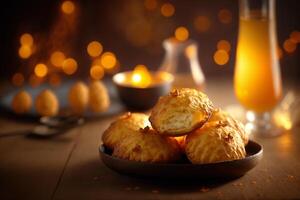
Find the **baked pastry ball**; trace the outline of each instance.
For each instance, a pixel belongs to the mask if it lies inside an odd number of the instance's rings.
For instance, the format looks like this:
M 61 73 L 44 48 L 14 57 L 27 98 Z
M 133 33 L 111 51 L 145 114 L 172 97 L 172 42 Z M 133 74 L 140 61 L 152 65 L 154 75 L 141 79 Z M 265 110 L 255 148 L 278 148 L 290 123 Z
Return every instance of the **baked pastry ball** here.
M 32 99 L 29 93 L 23 90 L 19 92 L 13 97 L 12 103 L 11 105 L 14 112 L 18 114 L 23 114 L 29 111 L 32 105 Z
M 69 104 L 71 108 L 73 113 L 78 114 L 83 114 L 88 104 L 89 98 L 89 92 L 88 88 L 82 81 L 75 83 L 70 89 L 68 95 Z
M 113 152 L 113 156 L 123 159 L 127 159 L 128 160 L 144 162 L 161 163 L 173 162 L 179 160 L 181 156 L 181 150 L 179 145 L 175 139 L 171 137 L 164 136 L 159 134 L 154 130 L 147 127 L 137 131 L 129 137 L 125 138 L 117 144 Z
M 43 116 L 54 116 L 58 113 L 59 109 L 59 102 L 55 94 L 50 90 L 47 89 L 43 91 L 36 97 L 35 106 L 38 113 Z
M 209 123 L 217 123 L 221 121 L 223 122 L 221 123 L 225 123 L 230 126 L 236 129 L 240 135 L 245 145 L 248 143 L 249 139 L 249 134 L 246 130 L 243 124 L 239 121 L 235 119 L 230 115 L 226 112 L 220 109 L 215 109 L 211 117 L 208 122 Z
M 232 127 L 225 124 L 219 123 L 209 125 L 205 124 L 203 127 L 196 130 L 187 135 L 186 139 L 185 150 L 187 156 L 190 161 L 194 164 L 214 163 L 219 162 L 240 159 L 244 158 L 246 155 L 246 153 L 243 141 L 239 134 L 237 130 Z
M 110 104 L 110 100 L 109 95 L 105 86 L 101 81 L 92 81 L 89 86 L 89 103 L 90 109 L 94 112 L 102 112 L 107 110 Z
M 134 131 L 138 131 L 141 128 L 143 128 L 147 126 L 150 126 L 150 122 L 148 120 L 149 116 L 145 114 L 141 113 L 131 113 L 129 112 L 121 116 L 112 123 L 107 130 L 103 133 L 102 138 L 103 144 L 110 149 L 114 149 L 115 145 L 122 140 L 127 137 L 131 137 L 131 135 Z
M 176 89 L 170 92 L 168 95 L 160 97 L 157 103 L 152 110 L 151 115 L 149 119 L 151 123 L 153 128 L 161 134 L 176 136 L 183 135 L 202 126 L 209 118 L 212 113 L 213 109 L 213 105 L 206 95 L 201 92 L 194 89 L 186 88 L 182 88 L 180 89 Z

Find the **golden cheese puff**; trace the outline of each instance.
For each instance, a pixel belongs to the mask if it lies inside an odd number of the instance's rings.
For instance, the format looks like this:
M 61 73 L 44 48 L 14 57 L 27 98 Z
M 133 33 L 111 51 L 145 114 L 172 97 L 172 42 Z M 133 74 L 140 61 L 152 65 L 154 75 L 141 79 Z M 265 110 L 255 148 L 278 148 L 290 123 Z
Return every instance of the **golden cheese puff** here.
M 29 93 L 23 90 L 19 92 L 13 97 L 13 99 L 11 105 L 14 112 L 18 114 L 23 114 L 29 111 L 32 105 L 32 99 Z
M 225 124 L 220 123 L 216 123 L 213 125 L 206 125 L 190 133 L 186 138 L 185 151 L 188 158 L 193 164 L 213 163 L 232 160 L 241 159 L 245 157 L 246 153 L 243 141 L 236 129 L 232 128 L 232 127 Z
M 235 119 L 230 115 L 226 112 L 220 109 L 215 109 L 211 117 L 208 122 L 209 123 L 217 123 L 220 121 L 222 121 L 222 123 L 226 123 L 230 126 L 236 129 L 240 135 L 245 145 L 248 143 L 249 138 L 249 134 L 246 130 L 243 124 L 239 121 Z
M 84 113 L 89 101 L 89 92 L 88 88 L 82 81 L 75 83 L 70 89 L 68 95 L 69 104 L 71 108 L 73 113 L 77 114 L 81 114 Z
M 172 91 L 166 96 L 162 96 L 152 110 L 151 115 L 149 119 L 151 123 L 153 128 L 161 134 L 172 136 L 177 136 L 184 135 L 202 126 L 209 118 L 212 113 L 213 109 L 213 105 L 206 95 L 201 92 L 194 89 L 186 88 L 182 88 L 180 89 L 176 89 Z
M 181 156 L 181 150 L 179 145 L 175 139 L 170 137 L 164 136 L 159 134 L 154 130 L 147 127 L 145 129 L 141 129 L 132 133 L 130 137 L 125 138 L 117 144 L 113 152 L 113 156 L 123 159 L 134 161 L 145 162 L 160 163 L 164 163 L 173 162 L 179 160 Z
M 148 120 L 149 116 L 145 114 L 141 113 L 131 113 L 129 112 L 117 118 L 102 135 L 102 140 L 105 146 L 111 149 L 113 149 L 118 142 L 122 140 L 126 137 L 131 137 L 132 130 L 133 131 L 137 131 L 141 128 L 143 128 L 147 126 L 150 126 L 150 122 Z
M 105 86 L 101 81 L 92 81 L 89 86 L 89 103 L 90 109 L 94 112 L 101 112 L 105 111 L 109 108 L 110 102 L 110 100 L 109 95 Z
M 38 113 L 42 116 L 54 116 L 58 113 L 59 109 L 59 103 L 57 98 L 55 94 L 50 90 L 47 89 L 43 91 L 36 97 L 35 104 L 35 106 Z

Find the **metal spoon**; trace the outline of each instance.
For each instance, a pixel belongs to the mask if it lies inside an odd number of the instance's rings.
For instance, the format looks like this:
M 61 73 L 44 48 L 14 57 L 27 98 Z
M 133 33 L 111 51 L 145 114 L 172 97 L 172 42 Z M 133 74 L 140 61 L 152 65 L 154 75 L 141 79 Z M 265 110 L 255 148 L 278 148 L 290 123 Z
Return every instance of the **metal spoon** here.
M 34 128 L 29 130 L 15 131 L 8 133 L 6 133 L 0 134 L 0 138 L 3 137 L 11 136 L 24 135 L 36 137 L 46 138 L 47 137 L 51 137 L 67 133 L 67 130 L 83 124 L 85 119 L 81 118 L 73 118 L 68 120 L 62 121 L 61 122 L 59 118 L 53 117 L 46 117 L 40 121 L 43 121 L 42 125 L 35 126 Z
M 34 128 L 28 135 L 29 136 L 48 137 L 50 137 L 62 134 L 67 133 L 67 129 L 68 130 L 84 123 L 84 120 L 85 119 L 76 117 L 68 118 L 61 120 L 61 118 L 46 118 L 46 116 L 43 120 L 42 118 L 41 121 L 44 121 L 44 125 L 39 125 L 35 127 Z
M 45 125 L 39 125 L 35 127 L 34 127 L 32 131 L 25 135 L 29 136 L 40 137 L 45 137 L 43 138 L 55 136 L 66 133 L 68 132 L 66 131 L 72 127 L 66 128 L 55 128 L 49 127 Z
M 78 125 L 83 123 L 84 121 L 85 120 L 81 117 L 77 116 L 57 116 L 51 117 L 47 116 L 40 118 L 40 123 L 49 127 L 53 127 L 57 128 L 59 127 L 63 127 L 67 125 Z

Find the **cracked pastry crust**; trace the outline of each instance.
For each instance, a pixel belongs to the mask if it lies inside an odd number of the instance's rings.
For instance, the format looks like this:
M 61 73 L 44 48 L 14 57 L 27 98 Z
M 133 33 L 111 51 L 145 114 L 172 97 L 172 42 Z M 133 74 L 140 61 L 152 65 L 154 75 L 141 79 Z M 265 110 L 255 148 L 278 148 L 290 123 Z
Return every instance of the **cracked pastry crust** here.
M 179 160 L 181 157 L 182 152 L 178 143 L 174 138 L 161 135 L 157 134 L 158 133 L 154 130 L 147 127 L 134 132 L 136 133 L 130 136 L 125 138 L 117 144 L 113 152 L 113 156 L 117 157 L 121 159 L 125 159 L 133 161 L 144 162 L 160 163 L 164 163 L 173 162 Z
M 158 133 L 166 135 L 174 136 L 178 136 L 183 135 L 200 127 L 207 121 L 212 113 L 213 109 L 213 105 L 206 95 L 201 92 L 194 89 L 184 88 L 179 89 L 172 90 L 167 96 L 162 96 L 152 110 L 151 115 L 149 119 L 153 127 Z
M 211 117 L 207 123 L 217 123 L 221 121 L 223 124 L 227 124 L 229 126 L 236 129 L 240 135 L 245 145 L 248 143 L 249 139 L 249 134 L 245 129 L 244 125 L 239 121 L 235 119 L 230 115 L 226 112 L 220 109 L 215 109 Z
M 206 124 L 201 128 L 194 131 L 187 135 L 185 147 L 185 151 L 188 158 L 193 164 L 213 163 L 232 160 L 241 159 L 245 157 L 246 153 L 243 141 L 239 134 L 237 130 L 226 124 L 222 124 L 222 122 L 218 122 L 214 124 Z
M 148 120 L 148 115 L 141 113 L 131 113 L 129 112 L 121 116 L 112 123 L 110 125 L 108 129 L 103 133 L 102 138 L 103 143 L 106 147 L 110 149 L 114 149 L 115 145 L 120 141 L 129 136 L 131 137 L 131 134 L 138 130 L 147 126 L 150 126 L 150 122 Z

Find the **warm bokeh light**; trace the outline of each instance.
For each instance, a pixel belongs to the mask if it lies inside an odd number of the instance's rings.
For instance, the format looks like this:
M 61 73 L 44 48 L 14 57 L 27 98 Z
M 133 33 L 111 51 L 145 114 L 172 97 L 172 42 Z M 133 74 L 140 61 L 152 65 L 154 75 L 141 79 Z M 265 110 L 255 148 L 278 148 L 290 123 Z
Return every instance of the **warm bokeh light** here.
M 174 15 L 175 11 L 175 7 L 170 3 L 164 3 L 161 8 L 161 14 L 166 17 L 170 17 Z
M 197 16 L 194 21 L 194 25 L 195 29 L 199 32 L 205 32 L 209 30 L 211 26 L 211 22 L 210 19 L 206 16 Z
M 50 59 L 50 60 L 53 66 L 54 65 L 56 67 L 62 67 L 62 65 L 65 59 L 65 56 L 63 52 L 60 51 L 56 51 L 52 53 Z
M 26 45 L 22 45 L 19 49 L 18 53 L 20 57 L 20 58 L 25 59 L 29 58 L 32 54 L 32 51 L 30 47 Z
M 12 78 L 12 81 L 13 85 L 18 86 L 22 86 L 24 82 L 24 75 L 21 73 L 15 73 Z
M 189 32 L 186 27 L 180 26 L 182 27 L 178 27 L 175 31 L 175 35 L 174 33 L 176 39 L 180 41 L 186 41 L 189 37 Z
M 22 46 L 25 45 L 30 47 L 32 46 L 34 41 L 32 35 L 28 33 L 25 33 L 21 35 L 20 39 L 20 43 Z
M 144 3 L 144 5 L 146 9 L 151 11 L 152 10 L 156 9 L 158 4 L 157 1 L 158 0 L 145 0 Z
M 116 64 L 113 68 L 109 69 L 105 69 L 105 73 L 110 74 L 115 74 L 120 71 L 120 62 L 117 60 Z
M 296 50 L 297 46 L 298 45 L 291 40 L 292 39 L 288 39 L 284 41 L 283 45 L 283 49 L 288 53 L 292 53 Z
M 38 77 L 34 74 L 32 74 L 29 78 L 29 84 L 33 87 L 37 87 L 38 86 L 42 83 L 42 79 Z
M 229 57 L 228 53 L 224 50 L 217 50 L 214 55 L 213 57 L 216 64 L 220 65 L 224 65 L 229 61 Z
M 228 24 L 232 22 L 232 12 L 230 10 L 226 9 L 221 9 L 218 13 L 218 19 L 219 19 L 221 23 Z
M 106 69 L 110 69 L 114 67 L 116 64 L 117 60 L 115 55 L 111 52 L 106 52 L 102 54 L 101 59 L 100 61 L 102 66 Z
M 230 52 L 231 46 L 229 41 L 225 40 L 220 40 L 217 44 L 217 49 L 220 50 L 225 50 L 228 54 Z
M 74 11 L 75 10 L 75 6 L 73 2 L 71 1 L 64 1 L 61 6 L 62 11 L 66 14 L 72 14 Z
M 88 53 L 91 57 L 95 57 L 99 56 L 102 53 L 103 47 L 98 41 L 93 41 L 89 43 L 87 47 L 87 51 Z
M 101 60 L 101 56 L 100 58 L 97 58 L 92 61 L 92 66 L 97 66 L 95 65 L 101 66 L 101 67 L 104 71 L 106 75 L 106 73 L 109 74 L 114 74 L 118 72 L 119 72 L 120 68 L 120 64 L 118 60 L 117 59 L 115 65 L 111 68 L 104 68 L 101 62 L 102 58 Z
M 290 35 L 290 39 L 295 43 L 300 43 L 300 32 L 298 31 L 293 31 Z
M 282 113 L 284 112 L 280 113 L 279 112 L 277 113 L 275 112 L 274 116 L 274 120 L 277 126 L 278 125 L 280 127 L 284 128 L 286 130 L 290 130 L 292 127 L 292 121 L 290 117 L 289 113 Z
M 104 74 L 104 69 L 99 65 L 93 65 L 90 69 L 90 75 L 94 80 L 98 80 L 102 78 L 103 78 Z
M 48 72 L 48 69 L 46 65 L 42 63 L 40 63 L 36 65 L 34 69 L 34 72 L 36 76 L 41 78 L 46 76 Z
M 62 67 L 63 70 L 66 74 L 71 75 L 75 73 L 76 72 L 78 65 L 77 67 L 77 63 L 75 59 L 71 58 L 68 58 L 64 60 Z
M 151 83 L 152 82 L 152 78 L 150 73 L 145 65 L 137 65 L 134 69 L 134 70 L 131 76 L 131 82 L 133 86 L 137 87 L 144 88 L 148 87 Z

